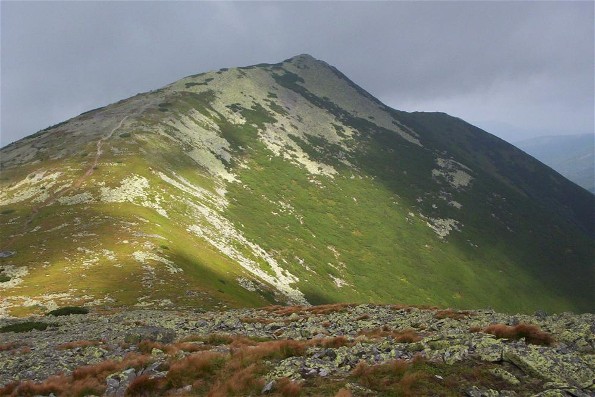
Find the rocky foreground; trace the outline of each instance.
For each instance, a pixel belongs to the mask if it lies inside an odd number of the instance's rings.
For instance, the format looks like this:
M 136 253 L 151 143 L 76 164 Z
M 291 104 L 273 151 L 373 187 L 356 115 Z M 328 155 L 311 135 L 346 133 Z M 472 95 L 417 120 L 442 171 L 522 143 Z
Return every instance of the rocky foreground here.
M 144 310 L 0 320 L 0 395 L 19 396 L 71 396 L 94 395 L 117 396 L 190 395 L 225 396 L 229 395 L 328 396 L 574 396 L 595 396 L 595 314 L 553 314 L 537 313 L 533 316 L 500 314 L 492 311 L 459 311 L 397 306 L 353 305 L 329 305 L 311 307 L 274 307 L 201 313 Z

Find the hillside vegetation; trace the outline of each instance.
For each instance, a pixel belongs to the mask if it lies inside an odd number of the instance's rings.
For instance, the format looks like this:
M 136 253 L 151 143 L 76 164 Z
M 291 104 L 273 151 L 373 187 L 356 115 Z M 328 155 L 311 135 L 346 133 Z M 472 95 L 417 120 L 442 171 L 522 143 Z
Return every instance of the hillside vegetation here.
M 219 70 L 187 77 L 167 86 L 81 115 L 0 149 L 0 315 L 22 316 L 70 305 L 109 307 L 222 309 L 280 304 L 317 304 L 338 302 L 423 304 L 463 309 L 489 307 L 511 312 L 544 309 L 552 312 L 593 310 L 595 197 L 509 144 L 461 120 L 441 113 L 405 113 L 386 107 L 330 65 L 303 54 L 280 63 Z

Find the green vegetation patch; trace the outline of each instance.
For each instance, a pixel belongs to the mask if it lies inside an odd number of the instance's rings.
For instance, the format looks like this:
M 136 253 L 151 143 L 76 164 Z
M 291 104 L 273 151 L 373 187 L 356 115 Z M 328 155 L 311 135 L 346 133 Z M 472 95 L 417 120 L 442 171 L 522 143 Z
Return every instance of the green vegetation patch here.
M 15 333 L 28 332 L 33 330 L 37 330 L 42 331 L 48 328 L 50 324 L 42 322 L 32 321 L 25 322 L 7 325 L 0 328 L 0 333 L 15 332 Z
M 60 316 L 64 316 L 74 314 L 88 314 L 89 310 L 88 309 L 84 307 L 72 306 L 66 306 L 68 307 L 64 307 L 53 310 L 47 313 L 47 315 Z

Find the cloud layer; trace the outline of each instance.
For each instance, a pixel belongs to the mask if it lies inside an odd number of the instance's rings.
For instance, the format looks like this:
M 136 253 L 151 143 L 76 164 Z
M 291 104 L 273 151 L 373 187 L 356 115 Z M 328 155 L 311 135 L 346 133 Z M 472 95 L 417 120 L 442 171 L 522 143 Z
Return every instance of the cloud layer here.
M 308 53 L 337 67 L 357 83 L 390 106 L 401 110 L 442 111 L 462 118 L 509 140 L 537 135 L 594 132 L 594 3 L 588 2 L 263 2 L 3 2 L 1 6 L 1 146 L 85 111 L 167 84 L 187 75 L 218 68 L 279 61 L 300 53 Z

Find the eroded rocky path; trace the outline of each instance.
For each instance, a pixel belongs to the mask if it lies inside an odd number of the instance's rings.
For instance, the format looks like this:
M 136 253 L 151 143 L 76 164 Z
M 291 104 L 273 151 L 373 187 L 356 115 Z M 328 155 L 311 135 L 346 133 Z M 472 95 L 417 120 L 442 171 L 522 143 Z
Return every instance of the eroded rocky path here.
M 19 237 L 26 234 L 29 229 L 31 224 L 41 209 L 53 204 L 62 197 L 81 187 L 81 186 L 94 172 L 97 167 L 100 158 L 103 153 L 102 148 L 105 142 L 107 142 L 113 135 L 117 131 L 122 127 L 124 123 L 131 115 L 129 114 L 122 118 L 116 126 L 110 130 L 110 132 L 102 136 L 96 143 L 96 150 L 92 162 L 82 175 L 73 181 L 71 185 L 61 190 L 55 192 L 42 202 L 32 207 L 30 215 L 26 219 L 23 225 L 21 233 L 16 235 L 4 242 L 2 248 L 1 246 L 0 251 L 7 251 Z M 148 106 L 147 104 L 136 113 L 141 114 Z

